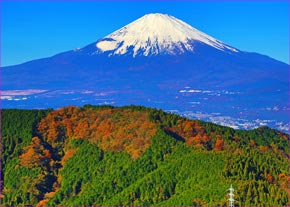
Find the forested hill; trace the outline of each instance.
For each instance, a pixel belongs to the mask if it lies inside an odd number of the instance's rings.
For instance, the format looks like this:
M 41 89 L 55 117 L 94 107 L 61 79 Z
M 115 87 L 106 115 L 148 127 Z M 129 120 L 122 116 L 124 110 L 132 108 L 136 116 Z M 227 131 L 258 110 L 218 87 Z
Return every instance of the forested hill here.
M 235 190 L 235 205 L 244 206 L 290 206 L 290 191 L 288 187 L 290 185 L 288 135 L 266 127 L 262 127 L 251 131 L 235 130 L 230 128 L 195 120 L 191 120 L 159 110 L 135 106 L 117 108 L 108 106 L 92 106 L 88 105 L 83 107 L 68 107 L 56 110 L 20 110 L 12 109 L 2 110 L 2 179 L 1 205 L 14 206 L 32 205 L 37 206 L 95 206 L 99 205 L 112 206 L 182 206 L 227 206 L 227 190 L 232 183 Z

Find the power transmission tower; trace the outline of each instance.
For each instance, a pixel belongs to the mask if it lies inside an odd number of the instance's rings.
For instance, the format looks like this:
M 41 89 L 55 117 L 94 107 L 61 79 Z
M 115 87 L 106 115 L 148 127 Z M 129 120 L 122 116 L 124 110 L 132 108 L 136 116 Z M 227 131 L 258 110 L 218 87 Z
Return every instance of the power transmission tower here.
M 234 188 L 232 187 L 232 183 L 229 189 L 228 188 L 229 194 L 228 193 L 229 197 L 229 200 L 228 198 L 229 203 L 229 207 L 234 207 L 234 200 L 235 202 L 234 197 Z

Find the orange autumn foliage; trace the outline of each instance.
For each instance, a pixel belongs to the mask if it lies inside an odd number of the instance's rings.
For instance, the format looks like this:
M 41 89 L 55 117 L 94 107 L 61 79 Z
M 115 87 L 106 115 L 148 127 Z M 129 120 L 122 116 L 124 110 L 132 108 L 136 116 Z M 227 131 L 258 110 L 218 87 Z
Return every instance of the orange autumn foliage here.
M 62 158 L 61 163 L 63 167 L 65 163 L 67 160 L 68 160 L 77 152 L 78 148 L 74 148 L 76 149 L 71 149 L 67 150 Z
M 234 154 L 238 154 L 243 155 L 244 153 L 244 151 L 242 149 L 238 148 L 234 151 Z
M 129 109 L 115 109 L 109 108 L 97 110 L 94 110 L 90 108 L 67 107 L 52 112 L 40 121 L 38 128 L 45 140 L 53 146 L 54 146 L 59 142 L 63 142 L 67 139 L 75 139 L 73 138 L 87 139 L 92 143 L 98 145 L 102 150 L 120 151 L 124 150 L 133 156 L 136 157 L 140 156 L 145 149 L 149 147 L 151 138 L 155 135 L 157 127 L 154 123 L 149 121 L 148 116 L 145 112 L 134 111 Z
M 255 141 L 251 139 L 250 142 L 250 146 L 253 147 L 255 146 Z
M 278 176 L 278 178 L 282 187 L 285 189 L 287 189 L 290 195 L 290 188 L 289 190 L 290 182 L 290 175 L 286 175 L 285 173 L 280 173 Z
M 265 153 L 269 151 L 269 147 L 267 146 L 259 146 L 259 148 L 260 152 L 261 152 Z
M 171 131 L 178 134 L 180 136 L 184 138 L 186 143 L 189 145 L 192 145 L 198 148 L 202 147 L 207 148 L 208 148 L 208 146 L 211 142 L 212 141 L 211 137 L 207 134 L 206 133 L 203 127 L 200 126 L 199 121 L 193 120 L 186 120 L 182 122 L 181 122 L 175 127 L 170 129 L 170 131 Z
M 51 151 L 47 150 L 42 151 L 44 152 L 44 156 L 49 159 L 52 157 L 50 152 Z
M 274 179 L 272 175 L 268 173 L 267 176 L 267 180 L 269 183 L 273 183 Z
M 54 192 L 49 192 L 45 194 L 44 198 L 48 199 L 53 198 L 56 192 L 52 191 Z
M 39 137 L 33 137 L 32 140 L 28 146 L 23 149 L 23 152 L 21 156 L 20 157 L 20 164 L 23 166 L 31 168 L 36 167 L 45 167 L 48 162 L 51 155 L 49 151 L 44 148 Z
M 217 139 L 214 147 L 214 150 L 219 151 L 223 150 L 224 146 L 224 141 L 220 139 Z
M 46 203 L 50 200 L 47 199 L 46 199 L 39 201 L 39 203 L 35 206 L 38 207 L 46 206 Z

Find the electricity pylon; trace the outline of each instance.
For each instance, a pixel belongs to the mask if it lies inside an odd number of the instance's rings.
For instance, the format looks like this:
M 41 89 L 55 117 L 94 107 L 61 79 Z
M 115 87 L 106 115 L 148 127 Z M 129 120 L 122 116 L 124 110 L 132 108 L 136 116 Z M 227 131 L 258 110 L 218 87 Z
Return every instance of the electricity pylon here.
M 228 193 L 229 197 L 229 200 L 228 198 L 229 203 L 229 207 L 234 207 L 234 200 L 235 202 L 234 197 L 234 188 L 232 187 L 232 183 L 229 189 L 228 188 L 229 194 Z

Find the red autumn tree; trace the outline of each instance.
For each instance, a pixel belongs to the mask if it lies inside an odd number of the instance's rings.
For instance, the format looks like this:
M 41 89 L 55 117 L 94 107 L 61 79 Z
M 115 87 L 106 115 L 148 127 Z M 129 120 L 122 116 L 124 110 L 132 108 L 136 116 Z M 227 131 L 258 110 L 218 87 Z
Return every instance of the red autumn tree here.
M 223 150 L 224 146 L 224 141 L 221 139 L 217 139 L 214 147 L 214 150 L 219 151 Z

